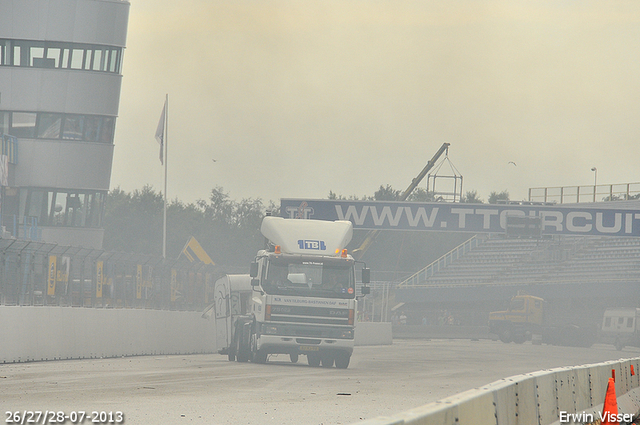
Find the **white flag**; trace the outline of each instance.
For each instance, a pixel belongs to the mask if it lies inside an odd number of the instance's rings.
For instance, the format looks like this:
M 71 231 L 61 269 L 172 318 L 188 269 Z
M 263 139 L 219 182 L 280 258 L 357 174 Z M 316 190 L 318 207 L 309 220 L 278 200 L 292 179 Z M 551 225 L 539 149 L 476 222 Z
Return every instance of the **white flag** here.
M 164 138 L 164 134 L 166 109 L 166 100 L 165 102 L 159 122 L 155 136 L 158 141 L 160 145 L 160 151 L 159 158 L 162 165 L 163 163 Z

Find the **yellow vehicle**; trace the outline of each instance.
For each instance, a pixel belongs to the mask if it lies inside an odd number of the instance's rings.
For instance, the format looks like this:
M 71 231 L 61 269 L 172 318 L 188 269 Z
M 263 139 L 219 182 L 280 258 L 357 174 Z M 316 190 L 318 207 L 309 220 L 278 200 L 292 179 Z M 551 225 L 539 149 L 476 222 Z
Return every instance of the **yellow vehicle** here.
M 496 334 L 503 343 L 513 342 L 520 344 L 532 339 L 532 335 L 539 335 L 541 342 L 558 345 L 588 347 L 592 345 L 597 337 L 597 329 L 585 323 L 580 326 L 573 322 L 576 320 L 575 314 L 566 310 L 566 305 L 562 304 L 556 305 L 554 317 L 550 317 L 548 311 L 551 305 L 541 298 L 530 295 L 519 294 L 511 299 L 508 310 L 489 313 L 489 322 L 490 332 Z
M 517 295 L 511 299 L 508 310 L 492 312 L 489 315 L 489 320 L 490 332 L 498 335 L 501 341 L 505 343 L 514 342 L 519 344 L 531 339 L 532 334 L 542 334 L 543 316 L 543 299 L 538 297 L 527 295 Z

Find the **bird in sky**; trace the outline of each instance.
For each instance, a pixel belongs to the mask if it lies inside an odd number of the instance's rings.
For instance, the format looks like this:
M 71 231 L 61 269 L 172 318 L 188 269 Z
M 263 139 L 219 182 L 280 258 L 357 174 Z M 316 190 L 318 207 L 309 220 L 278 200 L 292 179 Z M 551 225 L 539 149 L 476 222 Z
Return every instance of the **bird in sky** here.
M 516 166 L 518 165 L 514 162 L 513 161 L 509 161 L 508 164 L 514 164 L 512 165 Z

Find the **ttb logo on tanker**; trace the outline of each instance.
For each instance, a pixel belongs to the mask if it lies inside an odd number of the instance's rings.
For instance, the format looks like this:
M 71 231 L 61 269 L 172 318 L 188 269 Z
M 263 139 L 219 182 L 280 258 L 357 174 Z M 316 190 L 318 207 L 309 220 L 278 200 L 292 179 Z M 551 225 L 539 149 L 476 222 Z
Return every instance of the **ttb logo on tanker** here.
M 318 240 L 302 240 L 302 239 L 297 241 L 300 249 L 307 250 L 326 250 L 326 246 L 324 241 Z

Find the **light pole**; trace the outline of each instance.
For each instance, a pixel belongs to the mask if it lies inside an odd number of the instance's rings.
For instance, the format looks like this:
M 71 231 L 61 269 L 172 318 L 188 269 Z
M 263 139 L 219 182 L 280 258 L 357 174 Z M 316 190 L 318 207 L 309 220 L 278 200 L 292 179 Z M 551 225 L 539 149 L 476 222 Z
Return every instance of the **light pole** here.
M 597 168 L 592 166 L 591 171 L 595 172 L 594 173 L 594 186 L 593 201 L 595 204 L 596 200 L 597 181 Z

